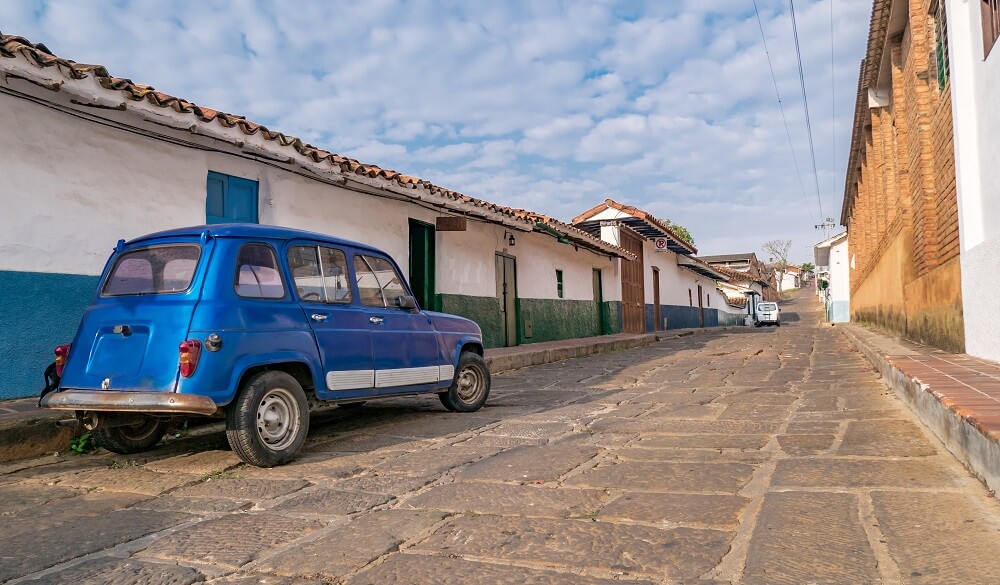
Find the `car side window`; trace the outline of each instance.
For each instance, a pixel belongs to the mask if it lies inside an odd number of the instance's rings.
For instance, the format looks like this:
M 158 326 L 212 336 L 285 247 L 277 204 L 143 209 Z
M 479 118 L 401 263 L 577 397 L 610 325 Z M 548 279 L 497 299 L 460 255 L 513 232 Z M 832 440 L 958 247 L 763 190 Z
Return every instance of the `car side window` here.
M 322 261 L 321 266 L 327 302 L 336 303 L 350 303 L 352 299 L 351 291 L 348 279 L 348 267 L 345 253 L 341 250 L 332 248 L 320 247 L 320 253 Z
M 288 263 L 298 295 L 304 301 L 331 303 L 351 303 L 352 295 L 348 280 L 348 272 L 346 256 L 342 250 L 319 246 L 293 246 L 288 253 Z
M 357 282 L 362 304 L 367 306 L 390 307 L 399 307 L 399 297 L 408 294 L 403 283 L 402 279 L 390 262 L 386 259 L 373 256 L 355 255 L 354 262 Z
M 323 285 L 318 256 L 318 249 L 314 246 L 295 246 L 290 248 L 287 255 L 289 267 L 298 296 L 304 301 L 321 302 L 326 302 L 325 290 Z
M 279 299 L 285 297 L 285 291 L 282 279 L 274 251 L 269 245 L 260 243 L 250 243 L 242 246 L 238 255 L 234 287 L 237 294 L 242 297 L 251 298 Z

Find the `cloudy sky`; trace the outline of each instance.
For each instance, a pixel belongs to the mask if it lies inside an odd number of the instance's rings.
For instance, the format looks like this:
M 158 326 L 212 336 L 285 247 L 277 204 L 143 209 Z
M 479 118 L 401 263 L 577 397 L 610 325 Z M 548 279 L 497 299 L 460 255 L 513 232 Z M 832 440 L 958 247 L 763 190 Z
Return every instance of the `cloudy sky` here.
M 858 71 L 868 30 L 871 0 L 795 0 L 818 172 L 819 196 L 812 170 L 788 0 L 757 0 L 793 144 L 785 132 L 752 0 L 554 1 L 466 1 L 396 0 L 276 2 L 211 0 L 160 2 L 117 0 L 27 2 L 0 1 L 0 31 L 44 43 L 58 55 L 77 61 L 104 64 L 112 73 L 213 108 L 241 115 L 338 153 L 417 176 L 463 193 L 567 220 L 609 196 L 689 227 L 702 254 L 760 251 L 761 243 L 777 237 L 793 239 L 792 260 L 809 260 L 812 245 L 824 238 L 813 226 L 824 216 L 839 218 Z

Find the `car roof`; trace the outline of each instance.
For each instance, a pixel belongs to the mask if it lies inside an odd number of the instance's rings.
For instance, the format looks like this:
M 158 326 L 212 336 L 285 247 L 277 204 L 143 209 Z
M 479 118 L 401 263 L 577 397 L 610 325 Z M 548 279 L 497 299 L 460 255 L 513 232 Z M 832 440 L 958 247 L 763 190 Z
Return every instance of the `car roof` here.
M 210 237 L 224 238 L 228 237 L 235 238 L 257 238 L 289 240 L 294 239 L 305 239 L 318 240 L 337 245 L 348 246 L 385 254 L 372 246 L 353 241 L 318 233 L 279 226 L 244 223 L 224 223 L 219 224 L 191 226 L 162 231 L 144 235 L 128 241 L 125 245 L 130 245 L 164 238 L 187 237 L 199 237 L 206 232 Z

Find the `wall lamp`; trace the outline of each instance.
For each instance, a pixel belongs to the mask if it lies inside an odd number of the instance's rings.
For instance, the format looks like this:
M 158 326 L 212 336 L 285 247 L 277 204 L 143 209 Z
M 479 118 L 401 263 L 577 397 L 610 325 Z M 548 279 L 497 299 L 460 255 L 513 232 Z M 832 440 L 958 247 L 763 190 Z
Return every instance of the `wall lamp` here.
M 516 245 L 515 238 L 514 234 L 509 232 L 505 231 L 504 235 L 507 240 L 509 247 L 513 247 Z

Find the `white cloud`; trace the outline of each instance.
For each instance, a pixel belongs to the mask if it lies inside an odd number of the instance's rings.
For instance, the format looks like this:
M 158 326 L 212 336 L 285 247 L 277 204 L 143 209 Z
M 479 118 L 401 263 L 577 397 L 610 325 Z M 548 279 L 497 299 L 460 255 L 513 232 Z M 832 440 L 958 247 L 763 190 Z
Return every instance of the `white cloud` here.
M 242 115 L 335 152 L 425 178 L 471 195 L 568 219 L 610 194 L 690 227 L 704 253 L 757 249 L 762 241 L 784 233 L 803 245 L 819 239 L 812 226 L 819 219 L 786 0 L 757 0 L 788 121 L 792 147 L 784 129 L 752 5 L 729 0 L 546 2 L 443 3 L 436 0 L 373 0 L 362 3 L 298 2 L 295 6 L 262 0 L 183 0 L 170 4 L 122 0 L 54 1 L 0 2 L 0 20 L 5 34 L 21 34 L 72 60 L 106 65 L 111 72 L 207 106 Z M 834 51 L 831 61 L 829 0 L 806 0 L 796 5 L 825 215 L 838 216 L 858 71 L 867 31 L 871 0 L 836 0 Z M 794 168 L 792 148 L 798 157 L 805 193 Z

